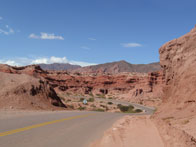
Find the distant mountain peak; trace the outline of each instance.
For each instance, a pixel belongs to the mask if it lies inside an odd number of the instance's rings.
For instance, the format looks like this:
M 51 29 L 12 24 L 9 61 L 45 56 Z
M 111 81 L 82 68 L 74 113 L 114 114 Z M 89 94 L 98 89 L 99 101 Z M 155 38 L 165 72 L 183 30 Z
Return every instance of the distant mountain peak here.
M 42 69 L 47 70 L 59 70 L 57 71 L 64 70 L 73 70 L 79 68 L 80 68 L 82 67 L 78 65 L 74 65 L 67 63 L 54 63 L 50 64 L 39 64 Z
M 119 60 L 121 61 L 117 61 L 108 63 L 101 64 L 90 66 L 79 68 L 72 70 L 73 72 L 90 73 L 106 73 L 115 74 L 123 72 L 133 72 L 146 73 L 154 71 L 158 71 L 161 68 L 158 62 L 157 63 L 145 64 L 131 64 L 128 62 L 124 60 Z

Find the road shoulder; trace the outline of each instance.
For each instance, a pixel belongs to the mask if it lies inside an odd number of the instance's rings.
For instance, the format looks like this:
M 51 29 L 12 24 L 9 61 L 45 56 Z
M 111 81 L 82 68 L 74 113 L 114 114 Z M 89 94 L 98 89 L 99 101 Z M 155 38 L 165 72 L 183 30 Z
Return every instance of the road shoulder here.
M 99 140 L 98 140 L 90 145 L 92 147 L 106 147 L 110 146 L 115 147 L 128 147 L 132 146 L 143 147 L 164 147 L 164 146 L 163 142 L 155 125 L 148 116 L 126 116 L 114 123 L 112 127 L 104 133 L 104 136 Z

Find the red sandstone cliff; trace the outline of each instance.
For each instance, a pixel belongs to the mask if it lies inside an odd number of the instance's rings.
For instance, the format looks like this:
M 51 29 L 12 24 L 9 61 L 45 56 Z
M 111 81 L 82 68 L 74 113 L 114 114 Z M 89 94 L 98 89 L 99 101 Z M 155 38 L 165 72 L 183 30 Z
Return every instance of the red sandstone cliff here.
M 42 70 L 39 66 L 13 67 L 5 65 L 0 65 L 0 71 L 3 72 L 19 74 L 27 74 L 39 78 L 46 80 L 53 87 L 57 93 L 63 93 L 87 95 L 102 96 L 110 98 L 121 99 L 128 101 L 132 101 L 140 103 L 144 103 L 148 104 L 149 103 L 160 102 L 162 93 L 162 86 L 164 83 L 164 77 L 162 72 L 152 72 L 148 74 L 144 73 L 145 74 L 139 73 L 125 73 L 110 75 L 106 74 L 96 75 L 87 74 L 83 75 L 79 73 L 78 74 L 74 74 L 62 71 L 46 71 Z
M 162 109 L 167 112 L 168 115 L 171 114 L 187 115 L 196 114 L 196 67 L 196 27 L 189 32 L 189 33 L 177 39 L 171 41 L 165 44 L 161 47 L 159 51 L 160 53 L 160 63 L 162 67 L 165 74 L 166 81 L 166 85 L 164 88 L 163 104 Z M 166 109 L 169 108 L 171 109 Z
M 156 122 L 161 136 L 164 142 L 167 147 L 196 147 L 196 130 L 195 126 L 196 122 L 196 65 L 196 27 L 187 34 L 177 39 L 175 39 L 165 44 L 161 47 L 159 51 L 160 55 L 160 63 L 163 69 L 163 72 L 165 76 L 166 85 L 164 85 L 163 93 L 163 102 L 154 116 Z
M 23 67 L 17 68 L 5 65 L 0 65 L 0 97 L 0 109 L 45 109 L 43 110 L 50 109 L 57 109 L 61 107 L 65 107 L 65 106 L 61 101 L 54 90 L 48 83 L 44 78 L 35 78 L 40 76 L 41 75 L 45 75 L 43 71 L 37 67 L 31 66 L 27 67 Z

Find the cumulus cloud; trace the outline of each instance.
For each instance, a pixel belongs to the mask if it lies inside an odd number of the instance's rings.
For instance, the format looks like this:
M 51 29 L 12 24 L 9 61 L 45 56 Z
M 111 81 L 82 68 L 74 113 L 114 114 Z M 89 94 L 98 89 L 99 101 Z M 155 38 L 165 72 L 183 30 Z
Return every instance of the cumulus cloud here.
M 58 36 L 52 33 L 53 34 L 49 34 L 47 33 L 41 32 L 40 35 L 37 35 L 33 33 L 29 35 L 29 38 L 36 39 L 49 40 L 63 40 L 65 39 L 61 36 Z
M 32 61 L 31 64 L 43 64 L 41 63 L 45 64 L 58 63 L 69 63 L 66 57 L 61 57 L 63 58 L 57 57 L 51 56 L 53 57 L 47 58 L 39 58 Z
M 138 43 L 122 43 L 121 45 L 126 48 L 137 47 L 141 47 L 142 45 Z
M 34 64 L 44 64 L 61 63 L 68 63 L 70 64 L 83 66 L 96 65 L 95 63 L 90 63 L 81 61 L 69 60 L 65 57 L 57 57 L 53 56 L 51 57 L 46 57 L 30 58 L 23 58 L 19 57 L 19 58 L 10 59 L 0 60 L 0 64 L 7 64 L 13 66 L 22 66 Z
M 90 40 L 95 41 L 97 39 L 93 38 L 87 38 Z
M 21 66 L 19 64 L 12 60 L 0 60 L 0 64 L 7 64 L 13 66 Z
M 79 65 L 83 67 L 92 65 L 96 65 L 96 63 L 91 63 L 78 61 L 71 61 L 68 63 L 75 65 Z
M 4 29 L 1 29 L 0 27 L 0 34 L 8 35 L 13 34 L 14 34 L 14 30 L 7 25 L 5 25 Z

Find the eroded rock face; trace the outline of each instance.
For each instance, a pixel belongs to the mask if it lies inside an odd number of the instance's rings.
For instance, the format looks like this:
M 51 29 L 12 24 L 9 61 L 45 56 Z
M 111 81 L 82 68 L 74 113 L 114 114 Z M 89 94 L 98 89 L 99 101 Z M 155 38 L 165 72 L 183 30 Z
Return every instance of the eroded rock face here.
M 89 95 L 109 97 L 126 100 L 128 101 L 141 102 L 148 100 L 152 102 L 156 100 L 160 100 L 160 99 L 162 92 L 162 86 L 164 83 L 163 73 L 161 71 L 157 72 L 153 72 L 148 74 L 134 73 L 128 73 L 109 75 L 82 75 L 70 74 L 63 72 L 58 72 L 50 71 L 47 75 L 46 79 L 48 80 L 50 84 L 54 87 L 57 92 L 61 92 L 75 94 Z
M 35 109 L 42 109 L 46 110 L 50 109 L 57 109 L 61 107 L 65 107 L 65 105 L 61 102 L 60 98 L 56 95 L 56 93 L 51 86 L 47 84 L 47 81 L 25 74 L 13 74 L 0 72 L 0 109 L 26 109 L 24 110 L 30 109 L 28 110 Z
M 160 65 L 159 63 L 143 64 L 131 64 L 123 60 L 115 62 L 108 63 L 102 64 L 101 64 L 90 66 L 78 68 L 73 70 L 68 70 L 72 72 L 77 72 L 85 74 L 85 73 L 87 74 L 91 73 L 94 74 L 101 75 L 105 73 L 112 74 L 118 74 L 124 72 L 129 72 L 146 73 L 150 72 L 159 71 L 160 69 Z
M 46 71 L 42 70 L 39 66 L 13 67 L 5 65 L 0 65 L 0 71 L 3 72 L 19 74 L 27 74 L 40 79 L 47 81 L 50 86 L 54 88 L 57 93 L 66 93 L 73 94 L 90 95 L 108 97 L 118 99 L 143 103 L 145 101 L 153 102 L 160 99 L 162 92 L 162 86 L 164 83 L 163 74 L 161 71 L 157 72 L 153 72 L 148 74 L 144 73 L 131 73 L 109 74 L 103 74 L 97 75 L 91 74 L 69 73 L 65 71 Z
M 183 116 L 188 116 L 194 114 L 196 114 L 196 82 L 196 27 L 189 32 L 189 33 L 177 39 L 171 41 L 165 44 L 161 47 L 159 51 L 160 55 L 160 63 L 163 69 L 163 71 L 165 75 L 166 85 L 164 88 L 164 94 L 163 99 L 164 103 L 160 111 L 164 111 L 165 114 L 170 115 L 174 114 L 175 112 L 175 115 Z

